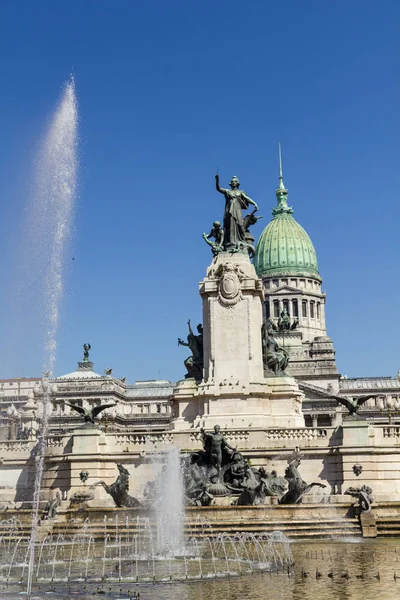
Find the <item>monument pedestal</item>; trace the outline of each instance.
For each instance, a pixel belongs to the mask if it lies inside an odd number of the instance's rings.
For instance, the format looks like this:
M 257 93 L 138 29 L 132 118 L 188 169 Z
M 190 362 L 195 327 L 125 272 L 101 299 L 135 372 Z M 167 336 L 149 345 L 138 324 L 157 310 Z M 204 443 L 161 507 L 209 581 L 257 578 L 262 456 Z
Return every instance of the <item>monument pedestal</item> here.
M 247 254 L 235 253 L 220 253 L 214 258 L 205 278 L 200 284 L 200 291 L 203 301 L 203 327 L 204 377 L 199 386 L 193 378 L 178 382 L 174 391 L 172 401 L 173 412 L 172 429 L 183 430 L 198 426 L 210 428 L 217 424 L 224 428 L 304 427 L 304 418 L 301 411 L 302 395 L 294 378 L 284 375 L 265 378 L 262 350 L 262 302 L 264 298 L 262 284 Z
M 224 428 L 278 428 L 282 427 L 289 428 L 304 427 L 304 418 L 301 411 L 302 395 L 294 379 L 290 377 L 271 377 L 262 381 L 252 383 L 245 385 L 235 378 L 231 378 L 216 386 L 211 382 L 203 382 L 197 386 L 194 380 L 187 380 L 178 382 L 173 394 L 173 419 L 170 427 L 175 430 L 185 430 L 195 426 L 209 429 L 217 424 Z

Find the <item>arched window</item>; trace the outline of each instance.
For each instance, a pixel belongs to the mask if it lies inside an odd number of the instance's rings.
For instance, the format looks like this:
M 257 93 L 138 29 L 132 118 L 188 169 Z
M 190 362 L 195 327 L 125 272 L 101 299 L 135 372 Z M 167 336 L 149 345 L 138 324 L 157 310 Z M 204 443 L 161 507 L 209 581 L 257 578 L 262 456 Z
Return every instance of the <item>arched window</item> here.
M 302 317 L 307 317 L 307 302 L 308 301 L 304 300 L 302 302 Z
M 316 305 L 317 317 L 318 321 L 320 318 L 320 305 L 319 301 Z
M 312 301 L 310 303 L 310 316 L 311 318 L 315 318 L 315 303 L 316 302 Z
M 297 317 L 299 316 L 298 309 L 298 301 L 299 300 L 295 299 L 293 300 L 292 301 L 292 311 L 293 317 Z

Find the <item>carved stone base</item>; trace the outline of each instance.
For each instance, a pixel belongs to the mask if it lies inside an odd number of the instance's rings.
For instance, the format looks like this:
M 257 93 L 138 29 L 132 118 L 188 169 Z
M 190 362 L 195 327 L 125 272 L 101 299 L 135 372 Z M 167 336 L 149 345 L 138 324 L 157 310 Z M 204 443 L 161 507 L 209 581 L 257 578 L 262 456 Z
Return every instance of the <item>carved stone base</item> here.
M 360 522 L 362 530 L 362 534 L 363 538 L 377 538 L 377 528 L 375 514 L 374 516 L 373 512 L 367 513 L 362 512 L 360 515 Z
M 232 377 L 218 383 L 211 381 L 203 382 L 197 386 L 194 380 L 179 381 L 174 391 L 172 400 L 173 410 L 172 429 L 182 430 L 198 427 L 211 428 L 217 424 L 224 428 L 273 428 L 287 427 L 291 428 L 304 427 L 304 419 L 301 409 L 303 395 L 299 390 L 296 382 L 292 377 L 274 377 L 250 383 Z
M 93 370 L 94 364 L 93 362 L 89 361 L 80 361 L 82 362 L 78 362 L 78 370 L 91 371 Z

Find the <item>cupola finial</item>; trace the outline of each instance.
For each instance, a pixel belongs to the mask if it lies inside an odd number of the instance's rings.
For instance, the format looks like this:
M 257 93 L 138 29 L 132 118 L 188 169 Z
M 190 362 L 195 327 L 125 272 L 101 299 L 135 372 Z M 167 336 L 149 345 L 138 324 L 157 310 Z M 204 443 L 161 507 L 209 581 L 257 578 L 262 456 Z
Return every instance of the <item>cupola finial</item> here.
M 287 205 L 288 191 L 285 187 L 283 180 L 282 157 L 281 149 L 281 145 L 279 142 L 278 146 L 279 158 L 279 186 L 276 192 L 277 199 L 278 203 L 276 208 L 273 209 L 272 213 L 274 216 L 285 213 L 291 214 L 293 213 L 293 209 Z
M 279 150 L 279 189 L 285 190 L 283 189 L 285 189 L 283 181 L 282 159 L 281 149 L 281 145 L 280 143 L 278 144 Z

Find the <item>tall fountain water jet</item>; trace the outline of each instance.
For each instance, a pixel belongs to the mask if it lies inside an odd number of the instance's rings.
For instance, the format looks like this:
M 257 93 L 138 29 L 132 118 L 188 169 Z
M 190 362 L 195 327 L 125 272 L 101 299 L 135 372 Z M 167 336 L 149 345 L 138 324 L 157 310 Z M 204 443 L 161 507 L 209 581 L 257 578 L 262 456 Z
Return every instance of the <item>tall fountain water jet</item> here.
M 183 499 L 183 483 L 180 456 L 180 452 L 178 448 L 168 448 L 162 452 L 163 462 L 163 466 L 160 474 L 156 481 L 156 491 L 155 516 L 157 531 L 156 546 L 156 555 L 163 556 L 173 557 L 185 554 L 184 529 L 185 513 Z
M 53 371 L 56 355 L 56 338 L 59 320 L 59 310 L 62 297 L 66 253 L 70 240 L 77 185 L 77 136 L 78 115 L 74 81 L 72 77 L 66 85 L 61 99 L 40 148 L 36 169 L 31 210 L 31 233 L 34 237 L 35 253 L 41 259 L 40 270 L 42 274 L 43 296 L 42 304 L 45 333 L 44 369 L 49 375 Z M 31 540 L 30 545 L 27 593 L 30 598 L 35 554 L 35 544 L 37 539 L 40 493 L 48 428 L 49 402 L 51 392 L 47 375 L 42 381 L 42 391 L 40 395 L 42 407 L 42 418 L 37 455 Z

